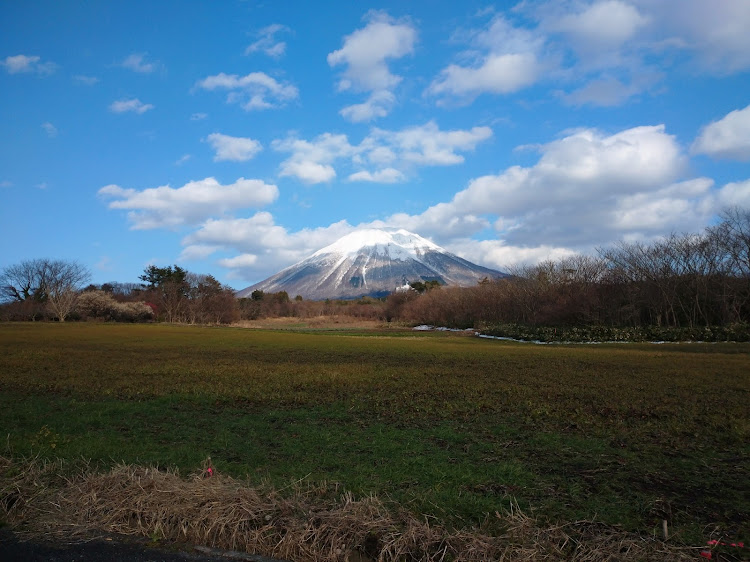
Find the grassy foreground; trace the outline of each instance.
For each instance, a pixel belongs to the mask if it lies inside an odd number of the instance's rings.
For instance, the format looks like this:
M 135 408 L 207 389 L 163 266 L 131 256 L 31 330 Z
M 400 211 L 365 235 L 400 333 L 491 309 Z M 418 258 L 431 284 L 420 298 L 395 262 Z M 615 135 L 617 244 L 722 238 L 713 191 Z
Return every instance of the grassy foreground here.
M 747 543 L 750 524 L 750 344 L 535 346 L 440 334 L 417 334 L 389 331 L 313 333 L 148 325 L 56 324 L 4 324 L 0 326 L 0 424 L 7 436 L 7 455 L 90 460 L 106 468 L 117 462 L 175 467 L 184 472 L 198 471 L 208 456 L 218 473 L 268 482 L 281 490 L 294 480 L 331 483 L 360 497 L 373 493 L 450 527 L 480 526 L 492 533 L 492 515 L 517 501 L 523 510 L 548 523 L 594 520 L 646 535 L 660 534 L 663 518 L 680 540 L 697 545 L 717 536 Z

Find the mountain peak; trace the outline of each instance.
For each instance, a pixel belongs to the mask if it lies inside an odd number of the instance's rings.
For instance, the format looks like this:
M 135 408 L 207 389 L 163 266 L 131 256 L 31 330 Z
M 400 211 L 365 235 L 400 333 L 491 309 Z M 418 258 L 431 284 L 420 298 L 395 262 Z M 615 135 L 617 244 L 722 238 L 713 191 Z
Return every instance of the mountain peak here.
M 275 292 L 284 291 L 291 295 L 299 295 L 312 300 L 357 298 L 363 296 L 384 296 L 409 283 L 417 281 L 437 281 L 442 285 L 465 286 L 473 285 L 482 279 L 504 277 L 503 273 L 471 263 L 451 253 L 419 235 L 403 229 L 371 229 L 358 229 L 316 252 L 304 260 L 260 282 L 237 293 L 238 298 L 249 296 L 253 291 Z
M 417 256 L 426 251 L 432 251 L 447 252 L 442 248 L 418 235 L 403 229 L 376 229 L 372 228 L 357 230 L 344 236 L 332 244 L 321 249 L 314 253 L 312 257 L 334 254 L 350 257 L 368 249 L 375 248 L 375 252 L 380 255 L 389 254 L 392 258 L 402 260 Z

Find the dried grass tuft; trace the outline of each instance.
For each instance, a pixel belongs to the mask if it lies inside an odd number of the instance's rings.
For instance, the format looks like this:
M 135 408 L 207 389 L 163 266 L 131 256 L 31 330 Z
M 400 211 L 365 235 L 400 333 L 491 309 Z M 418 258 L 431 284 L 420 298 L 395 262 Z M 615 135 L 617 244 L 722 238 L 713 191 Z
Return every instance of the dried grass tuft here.
M 628 560 L 695 560 L 696 550 L 649 539 L 602 524 L 584 521 L 548 528 L 538 527 L 537 522 L 515 506 L 506 513 L 497 513 L 506 531 L 501 535 L 489 535 L 478 529 L 452 530 L 402 510 L 388 507 L 376 497 L 357 499 L 324 484 L 313 486 L 299 482 L 280 492 L 268 486 L 252 487 L 230 477 L 218 475 L 208 460 L 202 472 L 183 478 L 173 471 L 120 464 L 103 475 L 87 469 L 63 479 L 63 465 L 35 459 L 20 460 L 0 457 L 0 516 L 26 536 L 82 537 L 98 532 L 144 536 L 299 561 L 415 561 L 566 560 L 595 561 Z

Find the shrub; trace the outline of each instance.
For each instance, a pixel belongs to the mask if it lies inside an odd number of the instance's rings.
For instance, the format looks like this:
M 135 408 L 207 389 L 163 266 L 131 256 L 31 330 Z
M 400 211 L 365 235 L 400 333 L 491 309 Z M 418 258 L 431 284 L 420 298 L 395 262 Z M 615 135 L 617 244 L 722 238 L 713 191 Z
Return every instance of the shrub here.
M 99 290 L 95 291 L 88 291 L 79 296 L 76 307 L 76 311 L 84 318 L 96 318 L 106 320 L 130 322 L 145 321 L 153 318 L 153 309 L 144 302 L 127 302 L 121 303 L 115 300 L 110 294 Z

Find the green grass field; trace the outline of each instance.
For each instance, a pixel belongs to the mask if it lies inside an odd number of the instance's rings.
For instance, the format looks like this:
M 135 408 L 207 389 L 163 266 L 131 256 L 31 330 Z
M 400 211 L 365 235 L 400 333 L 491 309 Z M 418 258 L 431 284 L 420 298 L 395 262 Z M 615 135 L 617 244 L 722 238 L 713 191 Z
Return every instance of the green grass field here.
M 175 467 L 185 472 L 195 471 L 208 456 L 218 471 L 256 481 L 267 479 L 280 489 L 295 480 L 337 482 L 360 497 L 372 493 L 452 526 L 474 526 L 515 500 L 525 510 L 548 522 L 596 520 L 646 534 L 659 532 L 664 518 L 683 541 L 702 545 L 708 532 L 718 530 L 731 539 L 748 541 L 750 522 L 750 344 L 535 346 L 436 333 L 372 331 L 318 333 L 156 325 L 77 324 L 0 324 L 0 421 L 8 455 L 76 460 L 84 457 L 104 466 L 119 462 Z

